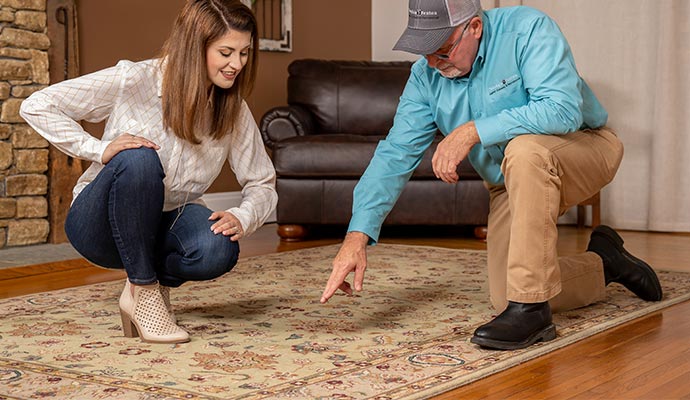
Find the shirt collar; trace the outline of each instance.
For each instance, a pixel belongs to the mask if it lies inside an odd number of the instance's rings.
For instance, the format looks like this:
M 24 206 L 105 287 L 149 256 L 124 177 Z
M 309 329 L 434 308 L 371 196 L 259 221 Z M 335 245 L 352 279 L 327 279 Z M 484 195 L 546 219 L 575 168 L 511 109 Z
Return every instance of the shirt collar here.
M 491 27 L 489 18 L 487 14 L 482 11 L 482 35 L 480 40 L 480 44 L 473 65 L 471 76 L 475 75 L 483 65 L 485 61 L 488 43 L 491 39 Z

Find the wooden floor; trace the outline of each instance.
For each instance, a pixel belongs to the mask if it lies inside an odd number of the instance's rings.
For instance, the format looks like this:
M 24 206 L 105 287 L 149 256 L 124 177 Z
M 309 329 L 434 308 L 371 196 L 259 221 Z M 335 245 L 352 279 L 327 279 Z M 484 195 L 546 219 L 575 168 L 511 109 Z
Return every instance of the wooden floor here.
M 434 398 L 438 400 L 487 398 L 498 399 L 690 399 L 690 301 L 655 313 L 518 366 Z M 124 278 L 123 272 L 95 268 L 82 259 L 0 270 L 0 298 L 4 298 Z M 621 232 L 628 250 L 649 262 L 654 268 L 690 272 L 690 235 L 634 232 Z M 472 249 L 484 249 L 486 244 L 474 239 L 468 231 L 405 228 L 383 232 L 381 242 Z M 275 225 L 267 225 L 241 243 L 241 257 L 251 256 L 338 243 L 342 233 L 323 231 L 316 234 L 320 237 L 297 243 L 282 243 L 275 234 Z M 559 250 L 561 254 L 572 254 L 585 248 L 589 239 L 589 229 L 579 230 L 573 227 L 560 227 Z

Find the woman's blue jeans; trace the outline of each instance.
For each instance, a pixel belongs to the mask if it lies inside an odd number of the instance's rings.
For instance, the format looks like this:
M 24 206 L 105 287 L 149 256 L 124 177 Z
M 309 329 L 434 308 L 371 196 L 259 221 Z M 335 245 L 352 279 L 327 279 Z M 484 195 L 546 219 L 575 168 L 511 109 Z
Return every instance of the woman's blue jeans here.
M 167 212 L 162 211 L 164 199 L 164 172 L 156 151 L 146 148 L 124 150 L 117 154 L 101 171 L 98 175 L 77 197 L 70 208 L 65 225 L 66 234 L 72 245 L 81 255 L 94 264 L 107 268 L 126 269 L 129 281 L 135 284 L 149 284 L 157 282 L 168 287 L 177 287 L 187 281 L 201 281 L 216 278 L 230 271 L 238 261 L 239 245 L 221 234 L 215 235 L 210 228 L 214 221 L 208 221 L 212 211 L 200 205 L 192 204 Z

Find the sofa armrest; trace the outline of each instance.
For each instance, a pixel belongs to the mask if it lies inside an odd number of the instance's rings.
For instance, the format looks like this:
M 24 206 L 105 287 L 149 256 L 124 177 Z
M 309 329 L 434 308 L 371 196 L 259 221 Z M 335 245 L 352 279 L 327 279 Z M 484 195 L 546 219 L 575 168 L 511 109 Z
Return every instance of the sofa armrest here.
M 261 134 L 265 144 L 272 149 L 275 145 L 275 143 L 291 137 L 308 135 L 314 131 L 314 118 L 311 113 L 301 106 L 290 105 L 288 106 L 282 106 L 273 108 L 266 112 L 261 119 L 260 126 Z

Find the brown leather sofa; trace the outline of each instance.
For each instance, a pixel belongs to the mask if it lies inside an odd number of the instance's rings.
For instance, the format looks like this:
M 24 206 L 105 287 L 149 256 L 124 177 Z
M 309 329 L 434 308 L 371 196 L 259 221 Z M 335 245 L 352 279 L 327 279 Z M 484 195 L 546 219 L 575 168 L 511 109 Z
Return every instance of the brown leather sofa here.
M 390 129 L 398 102 L 409 74 L 411 62 L 330 61 L 326 60 L 303 59 L 292 62 L 288 68 L 288 105 L 271 109 L 261 118 L 260 127 L 264 142 L 271 151 L 277 174 L 277 190 L 279 197 L 277 210 L 278 233 L 283 240 L 300 240 L 306 235 L 309 225 L 348 225 L 351 215 L 353 189 L 369 163 L 379 140 L 383 139 Z M 440 133 L 405 188 L 394 208 L 385 220 L 384 225 L 463 225 L 486 226 L 488 211 L 488 194 L 481 179 L 468 162 L 464 160 L 458 168 L 460 183 L 453 185 L 444 183 L 434 176 L 430 160 L 441 137 Z

